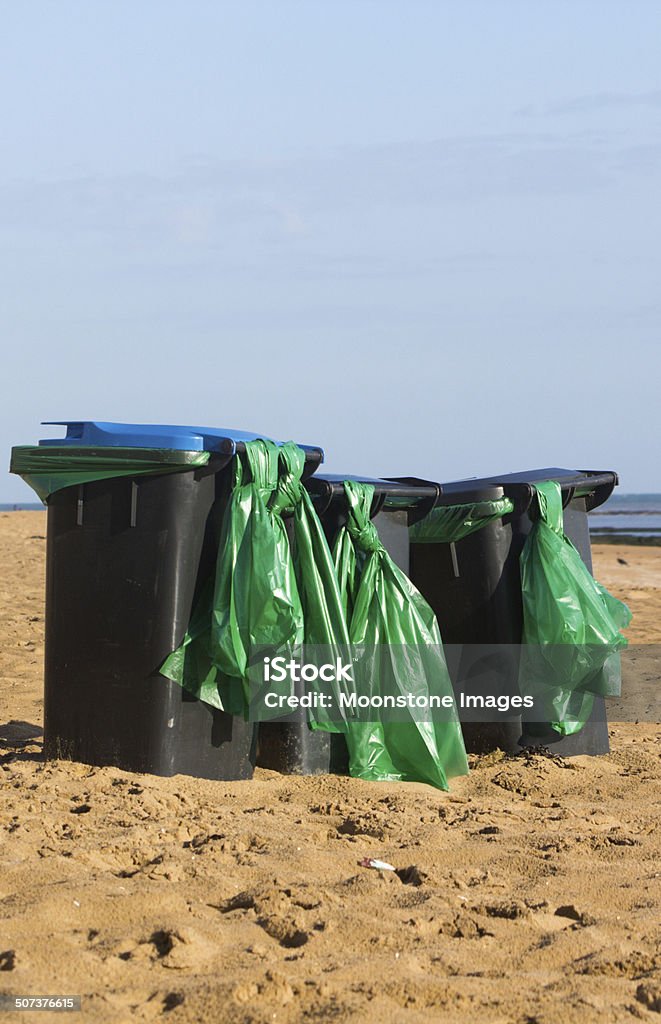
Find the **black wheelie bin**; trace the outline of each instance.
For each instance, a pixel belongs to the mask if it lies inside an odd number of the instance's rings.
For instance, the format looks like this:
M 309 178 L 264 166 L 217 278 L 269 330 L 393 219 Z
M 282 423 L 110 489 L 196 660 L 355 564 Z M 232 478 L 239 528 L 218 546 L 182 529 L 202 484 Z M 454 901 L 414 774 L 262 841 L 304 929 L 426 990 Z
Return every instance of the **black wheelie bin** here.
M 254 724 L 207 705 L 158 672 L 166 657 L 182 642 L 199 590 L 214 569 L 220 525 L 230 488 L 230 464 L 245 442 L 264 435 L 218 428 L 85 422 L 66 422 L 66 438 L 42 440 L 38 446 L 13 449 L 11 468 L 34 487 L 48 506 L 46 589 L 45 716 L 45 756 L 166 776 L 180 773 L 214 779 L 251 778 L 254 759 Z M 313 472 L 324 458 L 321 448 L 307 447 L 306 472 Z
M 509 501 L 510 511 L 453 543 L 423 543 L 412 540 L 410 577 L 433 608 L 438 618 L 448 664 L 456 691 L 472 694 L 488 692 L 506 696 L 517 695 L 523 619 L 519 557 L 536 516 L 534 483 L 554 479 L 561 485 L 564 514 L 564 529 L 591 572 L 592 566 L 587 513 L 605 502 L 619 481 L 613 471 L 580 471 L 557 468 L 545 468 L 515 473 L 443 483 L 437 507 Z M 605 701 L 596 695 L 591 716 L 582 730 L 564 738 L 548 724 L 526 719 L 526 711 L 500 711 L 471 713 L 460 709 L 467 751 L 482 753 L 498 748 L 514 753 L 525 747 L 548 746 L 558 755 L 601 754 L 609 751 Z
M 439 484 L 415 479 L 401 482 L 342 475 L 316 474 L 305 482 L 331 549 L 337 533 L 346 520 L 346 498 L 343 486 L 345 478 L 373 485 L 375 489 L 371 513 L 371 517 L 383 544 L 393 560 L 405 573 L 409 573 L 409 525 L 424 517 L 434 505 L 440 492 Z M 345 741 L 341 735 L 310 728 L 304 711 L 288 716 L 286 721 L 260 722 L 259 730 L 257 765 L 290 774 L 346 773 L 348 760 Z

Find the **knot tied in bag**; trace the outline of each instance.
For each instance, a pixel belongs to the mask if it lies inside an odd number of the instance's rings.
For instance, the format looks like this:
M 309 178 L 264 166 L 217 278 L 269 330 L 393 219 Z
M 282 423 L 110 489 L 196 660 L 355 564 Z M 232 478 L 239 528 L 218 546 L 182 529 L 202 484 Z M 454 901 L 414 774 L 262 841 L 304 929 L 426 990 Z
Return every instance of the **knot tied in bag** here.
M 377 552 L 384 549 L 375 527 L 370 520 L 362 526 L 355 522 L 349 521 L 347 524 L 347 529 L 357 548 L 364 553 L 368 553 Z

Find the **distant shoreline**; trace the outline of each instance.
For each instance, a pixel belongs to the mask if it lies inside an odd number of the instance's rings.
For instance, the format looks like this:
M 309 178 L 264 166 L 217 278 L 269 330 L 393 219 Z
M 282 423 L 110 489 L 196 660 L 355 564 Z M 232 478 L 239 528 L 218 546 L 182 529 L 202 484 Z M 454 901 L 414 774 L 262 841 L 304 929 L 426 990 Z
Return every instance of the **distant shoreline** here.
M 661 546 L 661 535 L 657 534 L 639 534 L 617 533 L 590 533 L 591 545 L 602 544 L 615 544 L 635 546 Z

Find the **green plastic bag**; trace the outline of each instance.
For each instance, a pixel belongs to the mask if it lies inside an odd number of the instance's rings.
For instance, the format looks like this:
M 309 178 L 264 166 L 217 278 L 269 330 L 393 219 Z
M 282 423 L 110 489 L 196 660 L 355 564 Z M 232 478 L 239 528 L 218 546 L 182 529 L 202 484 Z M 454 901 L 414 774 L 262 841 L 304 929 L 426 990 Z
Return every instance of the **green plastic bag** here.
M 513 511 L 513 502 L 508 498 L 481 501 L 470 504 L 462 504 L 447 506 L 440 506 L 433 509 L 421 520 L 409 527 L 409 535 L 411 543 L 454 543 Z
M 632 621 L 628 607 L 615 598 L 593 578 L 575 547 L 564 533 L 561 488 L 558 482 L 546 481 L 535 485 L 539 507 L 539 517 L 527 538 L 520 559 L 523 607 L 523 643 L 520 673 L 520 691 L 535 698 L 534 720 L 549 722 L 561 736 L 580 732 L 591 713 L 595 694 L 617 696 L 620 692 L 619 651 L 628 642 L 621 632 Z
M 235 457 L 232 490 L 222 525 L 214 579 L 208 582 L 201 594 L 182 644 L 167 658 L 160 671 L 206 702 L 233 713 L 246 713 L 248 698 L 248 675 L 252 648 L 267 647 L 292 653 L 299 649 L 304 640 L 304 616 L 282 515 L 284 508 L 281 502 L 271 508 L 271 501 L 278 486 L 279 447 L 270 441 L 257 440 L 245 443 L 245 453 Z M 238 699 L 238 689 L 231 681 L 242 683 L 243 700 Z
M 306 457 L 302 449 L 289 441 L 278 449 L 279 463 L 279 478 L 272 505 L 273 512 L 280 514 L 287 512 L 293 513 L 294 551 L 294 567 L 304 614 L 304 640 L 306 645 L 348 645 L 348 634 L 332 560 L 324 533 L 308 492 L 301 482 Z
M 280 472 L 278 487 L 273 500 L 275 509 L 293 511 L 293 528 L 295 543 L 294 565 L 304 612 L 304 632 L 305 648 L 311 653 L 321 650 L 325 659 L 347 659 L 351 653 L 350 637 L 339 583 L 330 549 L 311 498 L 301 481 L 305 453 L 290 442 L 279 448 Z M 401 777 L 392 762 L 380 723 L 367 723 L 356 720 L 343 712 L 339 716 L 317 715 L 310 711 L 310 725 L 314 728 L 343 734 L 347 745 L 350 775 L 364 779 L 398 781 Z M 331 686 L 336 709 L 341 707 L 340 695 L 349 693 L 347 684 L 334 681 Z
M 124 447 L 46 446 L 17 446 L 12 449 L 10 471 L 22 477 L 36 492 L 42 501 L 46 502 L 50 494 L 68 487 L 101 480 L 127 476 L 132 477 L 179 472 L 205 466 L 209 461 L 210 453 L 205 451 L 189 451 Z
M 354 481 L 344 481 L 344 488 L 348 503 L 348 523 L 339 531 L 334 547 L 334 560 L 350 627 L 349 632 L 352 644 L 366 652 L 360 679 L 377 691 L 383 668 L 387 668 L 388 687 L 394 685 L 403 696 L 412 693 L 426 700 L 430 694 L 454 696 L 443 654 L 439 628 L 431 608 L 387 553 L 370 518 L 374 487 Z M 355 760 L 351 773 L 365 777 L 379 777 L 379 759 L 382 745 L 397 773 L 406 781 L 423 781 L 447 790 L 447 778 L 468 772 L 468 768 L 460 725 L 453 706 L 449 721 L 437 723 L 410 715 L 410 721 L 377 721 L 366 726 L 363 741 L 353 752 Z
M 279 448 L 272 442 L 258 440 L 246 444 L 247 474 L 240 459 L 235 460 L 235 476 L 230 502 L 225 518 L 219 546 L 211 623 L 211 640 L 215 664 L 225 674 L 244 679 L 247 673 L 251 649 L 261 647 L 279 649 L 297 649 L 304 640 L 304 616 L 290 554 L 289 542 L 282 517 L 283 503 L 274 501 L 279 481 Z
M 325 658 L 348 658 L 350 651 L 348 629 L 339 591 L 338 583 L 330 550 L 319 519 L 308 492 L 301 482 L 305 461 L 304 452 L 291 442 L 279 447 L 280 472 L 277 489 L 273 499 L 273 509 L 293 513 L 294 552 L 293 564 L 303 610 L 304 626 L 304 646 L 310 649 L 323 648 Z M 311 715 L 311 724 L 329 731 L 345 731 L 344 726 L 335 724 L 326 716 L 320 724 Z M 339 684 L 333 684 L 333 694 L 337 706 L 340 690 Z

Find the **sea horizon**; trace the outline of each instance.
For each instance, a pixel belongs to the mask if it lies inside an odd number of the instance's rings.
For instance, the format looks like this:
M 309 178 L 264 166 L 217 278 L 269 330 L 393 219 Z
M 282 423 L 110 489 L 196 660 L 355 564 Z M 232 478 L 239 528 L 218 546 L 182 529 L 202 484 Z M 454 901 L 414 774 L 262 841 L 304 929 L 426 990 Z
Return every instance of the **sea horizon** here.
M 594 542 L 610 542 L 661 545 L 661 492 L 629 492 L 613 494 L 605 504 L 589 514 L 590 535 Z M 16 511 L 43 511 L 46 507 L 42 502 L 0 502 L 0 512 L 5 513 Z

